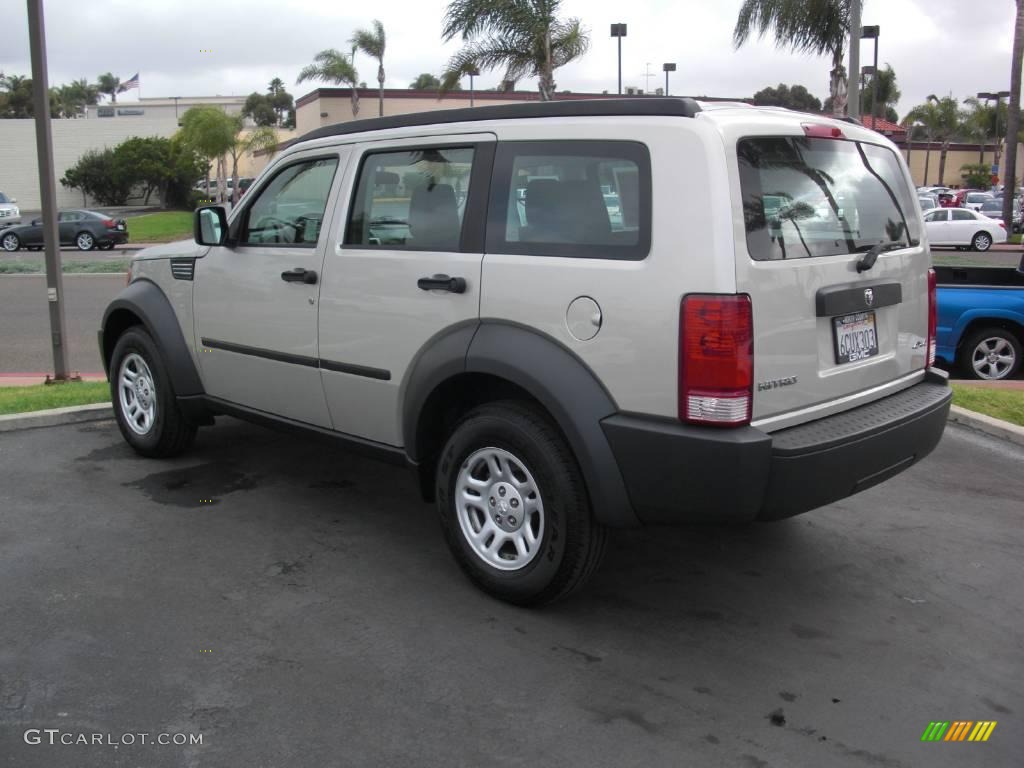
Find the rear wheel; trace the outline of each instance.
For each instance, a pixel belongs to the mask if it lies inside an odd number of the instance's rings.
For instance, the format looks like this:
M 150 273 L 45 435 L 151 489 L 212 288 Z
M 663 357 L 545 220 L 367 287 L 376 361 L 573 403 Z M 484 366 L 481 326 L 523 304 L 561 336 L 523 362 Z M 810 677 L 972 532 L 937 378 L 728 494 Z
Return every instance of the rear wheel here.
M 520 605 L 538 605 L 562 598 L 581 586 L 596 570 L 605 549 L 606 529 L 593 520 L 586 488 L 574 456 L 560 433 L 543 412 L 517 400 L 486 404 L 471 411 L 456 425 L 441 454 L 436 475 L 438 511 L 446 540 L 458 564 L 476 585 L 497 598 Z
M 964 343 L 961 354 L 961 366 L 966 374 L 972 378 L 984 380 L 998 380 L 1010 378 L 1020 369 L 1022 357 L 1021 343 L 1014 334 L 1002 328 L 992 327 L 982 329 L 972 334 Z
M 80 251 L 88 251 L 93 249 L 96 244 L 94 236 L 90 232 L 82 231 L 76 235 L 75 244 Z
M 0 245 L 6 252 L 16 252 L 21 246 L 21 241 L 17 234 L 13 233 L 5 233 L 0 239 Z
M 99 245 L 100 250 L 108 251 L 114 248 L 114 244 L 111 242 L 106 242 Z
M 973 237 L 971 243 L 973 250 L 982 252 L 987 251 L 992 247 L 992 236 L 986 232 L 978 232 Z
M 196 427 L 188 422 L 180 412 L 169 376 L 155 344 L 147 331 L 140 326 L 133 326 L 123 333 L 117 341 L 110 363 L 110 386 L 115 415 L 123 437 L 136 452 L 147 457 L 161 458 L 179 455 L 192 444 L 196 434 Z

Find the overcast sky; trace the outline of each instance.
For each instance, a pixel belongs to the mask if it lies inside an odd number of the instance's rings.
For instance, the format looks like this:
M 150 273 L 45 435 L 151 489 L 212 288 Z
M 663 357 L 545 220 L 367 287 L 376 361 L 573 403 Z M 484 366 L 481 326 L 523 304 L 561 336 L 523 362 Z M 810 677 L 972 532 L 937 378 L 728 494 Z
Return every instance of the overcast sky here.
M 315 86 L 294 84 L 298 72 L 323 47 L 345 48 L 352 31 L 378 17 L 387 29 L 386 86 L 405 87 L 421 72 L 439 73 L 459 42 L 442 45 L 439 33 L 446 0 L 376 0 L 372 4 L 316 0 L 45 0 L 51 85 L 110 71 L 126 80 L 139 71 L 143 97 L 245 94 L 264 89 L 271 78 L 280 76 L 297 98 Z M 740 0 L 564 0 L 565 15 L 579 16 L 592 33 L 591 49 L 582 59 L 555 72 L 558 88 L 584 93 L 616 90 L 616 42 L 608 36 L 610 22 L 627 22 L 628 35 L 623 42 L 623 84 L 645 87 L 644 71 L 650 62 L 650 89 L 663 84 L 662 62 L 677 61 L 678 71 L 672 75 L 671 93 L 747 97 L 766 85 L 801 83 L 822 100 L 828 95 L 828 60 L 778 50 L 770 40 L 754 41 L 735 52 L 730 38 Z M 1013 0 L 986 0 L 983 5 L 957 0 L 864 0 L 863 23 L 881 25 L 880 63 L 893 65 L 903 94 L 897 109 L 901 116 L 931 93 L 963 98 L 982 90 L 1008 90 L 1013 16 Z M 5 10 L 0 58 L 0 70 L 8 74 L 31 74 L 24 0 L 2 0 Z M 362 55 L 356 59 L 361 78 L 374 86 L 377 68 Z M 480 89 L 498 83 L 501 72 L 486 72 L 477 81 Z M 862 44 L 862 64 L 871 63 L 872 42 Z M 120 96 L 125 103 L 138 98 L 138 90 Z M 536 88 L 532 80 L 519 88 Z

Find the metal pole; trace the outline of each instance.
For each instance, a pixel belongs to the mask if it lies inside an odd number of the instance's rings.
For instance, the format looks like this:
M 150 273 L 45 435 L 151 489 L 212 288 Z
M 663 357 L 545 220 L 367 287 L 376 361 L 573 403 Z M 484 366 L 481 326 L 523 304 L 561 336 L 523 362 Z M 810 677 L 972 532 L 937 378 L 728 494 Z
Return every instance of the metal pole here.
M 667 70 L 665 73 L 665 96 L 669 96 L 669 74 Z
M 620 34 L 617 38 L 618 42 L 618 95 L 622 96 L 622 53 L 621 44 L 622 38 Z
M 47 285 L 51 338 L 54 366 L 54 379 L 63 381 L 68 379 L 67 351 L 64 341 L 67 337 L 63 301 L 63 289 L 57 215 L 56 190 L 49 106 L 44 21 L 42 0 L 27 0 L 37 153 L 41 199 Z
M 876 120 L 878 108 L 877 102 L 879 70 L 878 69 L 878 42 L 879 36 L 876 35 L 874 41 L 874 72 L 872 82 L 872 129 L 876 130 Z
M 474 75 L 470 73 L 470 106 L 474 108 Z
M 861 12 L 862 0 L 850 0 L 850 31 L 849 54 L 848 83 L 857 83 L 860 71 L 859 55 L 860 51 L 861 23 Z M 859 118 L 860 112 L 860 92 L 858 88 L 855 98 L 847 98 L 847 113 L 850 118 Z

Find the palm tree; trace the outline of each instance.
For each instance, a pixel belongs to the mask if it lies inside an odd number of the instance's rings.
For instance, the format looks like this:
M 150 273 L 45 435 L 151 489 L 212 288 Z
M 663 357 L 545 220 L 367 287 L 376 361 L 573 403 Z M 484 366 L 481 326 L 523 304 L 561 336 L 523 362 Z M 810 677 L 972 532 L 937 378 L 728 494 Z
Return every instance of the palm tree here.
M 933 94 L 928 96 L 925 104 L 920 105 L 911 110 L 904 119 L 904 125 L 910 125 L 917 121 L 921 122 L 925 127 L 930 149 L 930 144 L 934 138 L 940 141 L 940 159 L 938 177 L 938 184 L 943 183 L 946 160 L 950 144 L 958 136 L 965 132 L 964 115 L 961 111 L 957 100 L 950 95 L 940 98 Z M 927 181 L 927 155 L 926 157 L 926 183 Z
M 761 38 L 772 30 L 777 47 L 787 47 L 797 52 L 831 56 L 830 95 L 834 114 L 841 115 L 845 113 L 848 89 L 845 68 L 843 64 L 844 51 L 850 30 L 850 0 L 744 0 L 739 12 L 733 34 L 735 48 L 740 48 L 755 31 Z
M 874 77 L 867 84 L 861 95 L 861 115 L 874 115 L 879 118 L 888 119 L 889 114 L 893 111 L 901 96 L 901 92 L 897 85 L 896 76 L 894 71 L 889 63 L 877 73 L 878 110 L 875 110 L 873 102 L 874 94 Z
M 940 121 L 935 104 L 930 100 L 915 107 L 909 111 L 902 121 L 902 125 L 907 128 L 908 134 L 912 137 L 915 124 L 919 124 L 924 128 L 926 139 L 926 159 L 924 173 L 923 185 L 927 186 L 929 171 L 931 146 Z M 941 175 L 939 181 L 941 185 Z
M 314 63 L 303 68 L 300 72 L 296 82 L 298 84 L 308 80 L 322 80 L 334 83 L 338 85 L 348 85 L 352 92 L 352 103 L 353 119 L 357 118 L 359 109 L 357 88 L 358 84 L 358 74 L 354 66 L 354 60 L 355 48 L 354 47 L 350 59 L 336 49 L 328 49 L 320 51 L 314 58 Z
M 384 115 L 383 109 L 385 73 L 383 63 L 386 45 L 386 39 L 384 27 L 379 20 L 374 20 L 372 24 L 373 30 L 357 30 L 349 41 L 353 48 L 353 57 L 356 49 L 377 60 L 378 66 L 377 76 L 379 91 L 379 117 Z
M 1024 63 L 1024 0 L 1017 0 L 1015 30 L 1012 57 L 1007 128 L 1006 136 L 1008 137 L 1003 175 L 1003 184 L 1011 189 L 1003 198 L 1003 221 L 1012 222 L 1012 205 L 1018 181 L 1015 176 L 1017 155 L 1017 142 L 1020 132 L 1020 95 L 1022 76 L 1021 68 Z
M 994 161 L 998 166 L 1000 156 L 998 126 L 1006 124 L 1006 106 L 1000 101 L 998 112 L 996 107 L 974 97 L 964 99 L 964 104 L 970 109 L 965 112 L 964 127 L 965 134 L 977 140 L 981 147 L 979 154 L 979 163 L 985 163 L 984 155 L 989 139 L 995 138 Z
M 216 161 L 217 166 L 216 175 L 218 194 L 218 199 L 222 199 L 223 191 L 226 187 L 223 158 L 232 148 L 236 142 L 239 129 L 234 121 L 238 116 L 229 115 L 216 107 L 193 107 L 186 111 L 180 120 L 181 128 L 178 135 L 185 144 L 209 162 Z M 209 177 L 207 183 L 207 195 L 209 196 Z
M 466 45 L 450 59 L 442 80 L 443 91 L 474 68 L 485 69 L 504 68 L 504 81 L 516 81 L 526 77 L 537 77 L 541 101 L 554 99 L 555 89 L 554 70 L 584 55 L 589 46 L 589 35 L 578 18 L 558 19 L 561 0 L 451 0 L 443 24 L 442 37 L 446 42 L 460 35 Z
M 258 127 L 242 136 L 243 120 L 240 115 L 231 115 L 233 126 L 235 130 L 234 140 L 228 148 L 228 153 L 232 159 L 232 197 L 231 201 L 232 205 L 236 205 L 240 193 L 239 186 L 238 161 L 244 154 L 253 154 L 259 151 L 268 151 L 273 155 L 277 146 L 277 136 L 275 130 L 269 127 Z
M 99 93 L 109 95 L 111 99 L 111 103 L 116 103 L 116 95 L 127 90 L 121 83 L 120 79 L 109 72 L 98 76 L 96 86 Z
M 14 118 L 29 118 L 33 116 L 32 90 L 32 79 L 18 75 L 4 76 L 0 72 L 0 101 L 2 101 L 2 109 L 0 109 L 0 116 Z

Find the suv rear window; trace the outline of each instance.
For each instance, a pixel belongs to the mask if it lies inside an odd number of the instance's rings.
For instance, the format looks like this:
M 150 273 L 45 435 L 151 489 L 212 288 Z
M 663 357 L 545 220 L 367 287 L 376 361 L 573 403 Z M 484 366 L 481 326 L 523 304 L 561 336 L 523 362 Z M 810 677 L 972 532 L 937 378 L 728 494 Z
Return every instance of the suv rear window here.
M 758 137 L 738 141 L 738 155 L 747 245 L 750 256 L 757 261 L 842 255 L 866 250 L 881 243 L 893 243 L 903 247 L 919 244 L 920 236 L 917 211 L 899 162 L 892 150 L 873 144 L 845 140 L 799 137 Z
M 623 141 L 568 140 L 564 141 L 507 141 L 498 144 L 494 167 L 487 230 L 487 253 L 637 260 L 647 257 L 651 236 L 651 182 L 650 159 L 645 144 Z

